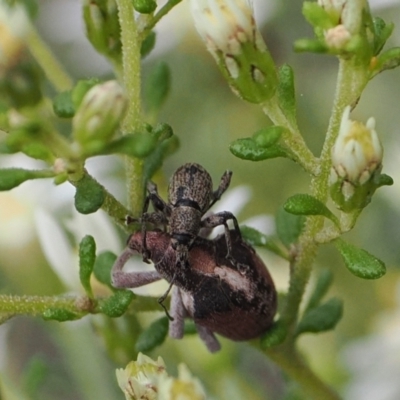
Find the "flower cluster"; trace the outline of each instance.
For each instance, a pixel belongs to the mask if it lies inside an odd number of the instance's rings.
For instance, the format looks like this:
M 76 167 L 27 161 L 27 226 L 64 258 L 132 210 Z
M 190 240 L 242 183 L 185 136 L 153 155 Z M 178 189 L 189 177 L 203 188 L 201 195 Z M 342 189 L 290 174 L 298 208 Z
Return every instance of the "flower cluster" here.
M 130 362 L 125 369 L 118 369 L 116 372 L 118 383 L 125 395 L 126 400 L 145 399 L 149 399 L 170 400 L 174 399 L 189 400 L 202 400 L 206 399 L 204 390 L 198 380 L 194 378 L 184 364 L 178 365 L 178 378 L 171 377 L 167 374 L 163 359 L 160 356 L 157 361 L 152 360 L 151 358 L 139 352 L 137 361 Z

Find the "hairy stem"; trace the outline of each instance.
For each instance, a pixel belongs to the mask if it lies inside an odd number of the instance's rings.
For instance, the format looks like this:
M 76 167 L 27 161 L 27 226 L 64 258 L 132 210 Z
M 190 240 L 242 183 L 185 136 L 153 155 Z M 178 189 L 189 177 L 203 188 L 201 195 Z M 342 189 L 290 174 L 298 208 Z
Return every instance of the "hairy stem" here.
M 140 54 L 140 48 L 141 44 L 134 15 L 133 8 L 131 0 L 117 0 L 121 30 L 123 76 L 123 80 L 129 101 L 128 111 L 122 125 L 122 134 L 128 134 L 140 131 L 142 127 L 141 112 L 141 77 Z M 143 161 L 140 159 L 136 159 L 125 157 L 127 180 L 128 208 L 133 216 L 138 216 L 141 212 L 144 196 Z

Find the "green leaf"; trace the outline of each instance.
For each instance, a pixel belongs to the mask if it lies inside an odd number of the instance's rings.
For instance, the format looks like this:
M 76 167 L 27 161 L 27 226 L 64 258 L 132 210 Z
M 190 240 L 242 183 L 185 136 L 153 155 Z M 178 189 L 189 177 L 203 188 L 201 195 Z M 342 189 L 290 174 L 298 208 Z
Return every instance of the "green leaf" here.
M 141 46 L 140 53 L 142 58 L 146 57 L 152 50 L 154 48 L 156 41 L 156 33 L 153 31 L 151 31 L 146 37 L 143 41 Z
M 306 312 L 297 327 L 296 332 L 297 335 L 307 332 L 317 333 L 327 331 L 333 329 L 342 317 L 343 313 L 343 304 L 342 300 L 335 298 L 331 298 L 326 302 Z
M 168 156 L 174 153 L 179 147 L 179 140 L 177 136 L 173 135 L 173 136 L 169 138 L 158 144 L 154 151 L 145 159 L 144 170 L 144 176 L 146 180 L 151 179 L 154 174 L 162 165 L 164 159 Z
M 22 183 L 28 180 L 35 179 L 43 178 L 54 177 L 55 175 L 54 171 L 50 170 L 27 170 L 19 168 L 10 168 L 8 169 L 0 169 L 0 191 L 10 190 L 18 186 Z
M 106 285 L 114 290 L 114 289 L 111 283 L 111 271 L 114 264 L 117 258 L 117 256 L 110 251 L 106 251 L 99 254 L 96 259 L 94 265 L 93 273 L 97 280 L 101 283 Z
M 151 112 L 158 111 L 161 106 L 165 100 L 168 94 L 170 87 L 171 82 L 170 71 L 168 65 L 164 62 L 159 62 L 151 71 L 145 83 L 145 96 L 146 102 Z
M 156 140 L 154 136 L 149 133 L 135 133 L 133 134 L 125 135 L 119 139 L 116 140 L 108 144 L 106 148 L 101 150 L 102 154 L 108 154 L 117 153 L 129 155 L 129 156 L 139 158 L 143 158 L 149 155 L 154 149 L 156 145 Z
M 335 215 L 320 201 L 314 197 L 310 195 L 306 194 L 297 194 L 287 199 L 283 207 L 286 211 L 292 214 L 299 215 L 321 215 L 331 220 L 339 227 L 339 222 Z
M 99 311 L 112 318 L 116 318 L 121 316 L 125 313 L 134 297 L 135 297 L 134 293 L 128 290 L 116 290 L 114 294 L 106 299 L 99 301 Z
M 275 239 L 267 236 L 255 229 L 249 226 L 241 225 L 240 230 L 243 238 L 249 245 L 263 247 L 276 254 L 286 259 L 287 259 L 287 255 Z
M 172 127 L 166 123 L 159 123 L 153 128 L 151 130 L 152 135 L 157 139 L 157 141 L 161 142 L 168 139 L 172 137 L 174 133 Z
M 337 239 L 335 242 L 337 248 L 342 256 L 346 266 L 349 270 L 351 272 L 358 277 L 365 279 L 377 279 L 383 276 L 386 272 L 385 264 L 380 260 L 366 251 L 350 244 L 341 239 Z
M 315 287 L 306 307 L 306 312 L 318 306 L 320 302 L 327 292 L 333 281 L 333 274 L 329 269 L 325 269 L 320 272 Z
M 135 346 L 136 351 L 146 353 L 149 351 L 162 344 L 167 336 L 169 324 L 168 318 L 165 316 L 160 318 L 155 321 L 145 330 L 140 334 L 136 343 Z
M 97 78 L 91 78 L 89 79 L 79 80 L 71 92 L 71 97 L 72 105 L 76 111 L 78 109 L 84 97 L 89 90 L 93 87 L 101 82 L 101 80 Z
M 71 91 L 67 91 L 57 94 L 56 96 L 53 100 L 53 110 L 56 115 L 61 118 L 72 118 L 74 115 L 76 110 L 74 105 L 72 99 Z
M 96 244 L 93 237 L 87 234 L 81 241 L 79 247 L 79 268 L 80 266 L 79 274 L 81 283 L 87 293 L 88 297 L 93 298 L 93 293 L 90 282 L 91 274 L 92 274 L 96 257 Z
M 278 236 L 284 245 L 288 247 L 292 244 L 297 242 L 298 238 L 299 237 L 304 226 L 305 221 L 305 217 L 301 215 L 294 215 L 289 213 L 284 210 L 284 208 L 280 208 L 276 216 L 276 224 L 277 232 Z
M 393 31 L 394 27 L 394 23 L 387 24 L 383 19 L 379 17 L 373 18 L 374 34 L 373 55 L 378 55 L 381 51 L 385 44 L 387 40 L 391 35 Z
M 317 39 L 299 39 L 294 42 L 294 50 L 297 52 L 303 52 L 322 53 L 327 53 L 329 50 L 325 43 L 324 43 Z
M 105 195 L 103 187 L 89 175 L 85 175 L 82 179 L 78 181 L 76 187 L 75 202 L 75 206 L 76 210 L 82 214 L 88 214 L 96 212 L 103 204 L 105 199 Z
M 384 186 L 390 186 L 394 184 L 394 182 L 392 178 L 386 174 L 380 174 L 378 183 L 377 184 L 379 187 Z
M 53 163 L 53 162 L 55 158 L 47 146 L 39 142 L 34 142 L 30 143 L 24 144 L 21 150 L 22 152 L 32 158 L 45 161 L 50 164 Z
M 334 27 L 334 23 L 330 14 L 323 8 L 315 2 L 304 1 L 303 5 L 302 12 L 307 21 L 314 27 L 325 29 L 329 29 Z
M 252 137 L 253 141 L 255 142 L 257 146 L 264 148 L 266 148 L 270 147 L 276 143 L 280 138 L 282 134 L 285 130 L 285 128 L 280 126 L 273 126 L 265 128 L 264 128 L 254 133 Z
M 278 345 L 284 341 L 287 335 L 287 327 L 281 320 L 277 320 L 272 326 L 261 338 L 261 348 L 263 349 L 267 349 L 275 346 Z
M 71 321 L 76 320 L 80 318 L 80 315 L 68 310 L 59 308 L 49 308 L 43 312 L 42 317 L 46 320 L 56 320 L 60 322 Z
M 377 57 L 377 61 L 375 67 L 374 65 L 373 76 L 374 76 L 386 70 L 397 68 L 400 64 L 400 47 L 394 47 L 382 53 L 382 54 Z
M 260 161 L 271 158 L 280 157 L 286 157 L 287 155 L 285 151 L 278 145 L 274 145 L 267 148 L 260 147 L 252 138 L 241 138 L 243 139 L 238 139 L 231 143 L 229 148 L 232 154 L 239 158 L 252 161 Z
M 143 14 L 149 14 L 155 11 L 157 4 L 154 0 L 133 0 L 133 6 L 136 11 Z
M 296 123 L 296 101 L 295 96 L 294 75 L 293 70 L 287 63 L 281 66 L 278 72 L 279 82 L 278 91 L 278 95 L 280 106 L 285 115 L 290 119 L 292 123 Z

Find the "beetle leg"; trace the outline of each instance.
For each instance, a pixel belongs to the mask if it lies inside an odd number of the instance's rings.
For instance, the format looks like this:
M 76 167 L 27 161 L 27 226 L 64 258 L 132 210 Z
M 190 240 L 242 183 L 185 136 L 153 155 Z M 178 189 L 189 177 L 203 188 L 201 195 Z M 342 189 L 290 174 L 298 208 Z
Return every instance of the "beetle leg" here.
M 223 194 L 228 188 L 229 187 L 232 175 L 232 171 L 227 170 L 222 176 L 218 188 L 212 193 L 211 200 L 209 207 L 207 209 L 211 208 L 221 197 Z
M 177 271 L 175 271 L 175 272 L 167 290 L 166 291 L 158 300 L 158 302 L 165 312 L 167 317 L 170 321 L 174 321 L 174 319 L 169 313 L 164 304 L 164 302 L 172 288 L 175 282 L 177 275 Z
M 216 352 L 220 350 L 221 346 L 218 340 L 212 331 L 207 328 L 196 323 L 195 324 L 196 328 L 201 339 L 205 344 L 208 350 L 212 353 Z
M 172 317 L 173 315 L 174 320 L 170 322 L 169 327 L 169 336 L 175 339 L 181 339 L 184 334 L 184 320 L 187 315 L 187 313 L 182 300 L 181 293 L 179 288 L 175 286 L 175 287 L 171 296 L 171 303 L 170 310 Z
M 161 279 L 161 275 L 157 271 L 135 272 L 123 272 L 123 268 L 126 263 L 131 256 L 136 252 L 130 248 L 126 248 L 124 252 L 119 256 L 112 267 L 111 276 L 112 285 L 116 288 L 137 288 Z
M 239 226 L 236 218 L 231 212 L 224 211 L 209 216 L 201 221 L 202 227 L 213 228 L 220 225 L 224 225 L 226 245 L 227 247 L 227 253 L 226 258 L 240 271 L 246 269 L 245 266 L 237 262 L 232 255 L 232 241 L 231 236 L 227 222 L 229 220 L 233 221 L 235 231 L 239 239 L 241 239 L 241 234 Z
M 156 225 L 167 225 L 168 221 L 165 215 L 160 212 L 156 212 L 150 213 L 144 212 L 140 220 L 141 224 L 142 240 L 142 254 L 144 262 L 149 263 L 150 255 L 148 248 L 147 250 L 147 245 L 146 241 L 147 237 L 146 233 L 147 231 L 146 227 L 146 223 L 150 223 Z

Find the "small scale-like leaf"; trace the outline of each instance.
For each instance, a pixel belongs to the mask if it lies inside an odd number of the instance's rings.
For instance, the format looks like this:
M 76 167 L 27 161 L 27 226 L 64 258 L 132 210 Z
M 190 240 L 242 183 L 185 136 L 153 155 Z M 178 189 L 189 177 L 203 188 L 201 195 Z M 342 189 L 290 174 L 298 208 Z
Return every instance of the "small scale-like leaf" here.
M 336 225 L 340 225 L 335 215 L 320 201 L 314 197 L 310 195 L 306 194 L 297 194 L 287 199 L 283 207 L 286 211 L 292 214 L 299 215 L 320 215 L 325 217 L 333 221 Z
M 82 179 L 78 181 L 76 187 L 75 202 L 75 206 L 76 210 L 82 214 L 88 214 L 96 212 L 103 204 L 105 197 L 104 189 L 98 182 L 88 175 L 85 175 Z
M 277 145 L 273 145 L 267 148 L 262 147 L 258 146 L 256 142 L 251 138 L 241 138 L 243 139 L 238 139 L 231 143 L 229 148 L 232 154 L 239 158 L 252 161 L 260 161 L 271 158 L 282 157 L 286 157 L 286 153 L 281 147 Z
M 375 17 L 373 20 L 373 24 L 375 33 L 374 38 L 374 42 L 373 55 L 378 55 L 384 46 L 387 40 L 391 35 L 393 31 L 394 27 L 394 23 L 387 24 L 383 19 L 379 17 Z
M 294 50 L 297 52 L 303 52 L 322 53 L 327 53 L 329 50 L 325 43 L 324 43 L 317 39 L 300 39 L 295 41 L 294 46 Z
M 302 333 L 309 332 L 315 333 L 327 331 L 333 329 L 342 317 L 343 313 L 343 304 L 342 300 L 335 298 L 331 298 L 326 302 L 306 312 L 298 325 L 296 331 L 297 336 Z
M 48 146 L 45 145 L 39 142 L 34 142 L 28 143 L 24 145 L 23 146 L 21 150 L 22 152 L 32 158 L 45 161 L 49 163 L 50 164 L 54 161 L 55 157 L 54 156 L 51 152 Z
M 157 141 L 155 137 L 149 133 L 136 133 L 132 134 L 126 135 L 108 144 L 106 148 L 101 150 L 102 154 L 109 154 L 116 153 L 125 154 L 134 157 L 139 158 L 143 158 L 149 155 L 154 149 L 156 145 Z
M 157 4 L 154 0 L 133 0 L 133 6 L 136 11 L 143 14 L 149 14 L 155 11 Z
M 379 177 L 378 185 L 379 187 L 384 186 L 390 186 L 394 184 L 393 178 L 386 174 L 381 174 Z
M 280 208 L 276 216 L 276 227 L 278 236 L 284 245 L 288 247 L 292 244 L 297 242 L 297 240 L 304 226 L 305 218 L 303 215 L 294 215 L 287 212 L 282 208 Z
M 106 251 L 99 254 L 96 259 L 94 265 L 93 273 L 97 280 L 102 283 L 113 289 L 111 282 L 111 270 L 114 263 L 117 257 L 116 255 L 109 251 Z
M 93 271 L 94 266 L 96 257 L 96 244 L 93 237 L 87 234 L 81 241 L 79 247 L 79 274 L 81 283 L 89 297 L 93 299 L 93 293 L 90 282 L 91 275 Z
M 28 170 L 20 168 L 10 168 L 8 169 L 0 169 L 0 191 L 10 190 L 18 186 L 22 183 L 28 180 L 37 179 L 43 178 L 54 177 L 55 175 L 54 171 L 50 170 Z
M 93 87 L 101 82 L 98 78 L 91 78 L 87 79 L 79 80 L 71 92 L 71 98 L 74 109 L 77 110 L 79 107 L 84 97 L 89 90 Z
M 252 138 L 255 144 L 260 147 L 265 148 L 271 147 L 274 144 L 279 140 L 282 134 L 285 130 L 285 128 L 280 126 L 272 126 L 270 127 L 264 128 L 258 131 L 253 134 Z
M 149 108 L 152 111 L 158 111 L 162 105 L 166 98 L 170 89 L 171 81 L 170 71 L 168 65 L 164 62 L 160 62 L 151 70 L 149 75 L 145 83 L 145 98 Z
M 400 47 L 394 47 L 384 52 L 377 57 L 376 63 L 374 67 L 374 74 L 372 75 L 375 75 L 386 70 L 397 68 L 400 64 Z
M 377 279 L 383 276 L 386 272 L 385 264 L 380 260 L 366 251 L 350 244 L 341 239 L 337 239 L 335 242 L 337 248 L 341 254 L 347 268 L 355 275 L 364 279 Z
M 71 311 L 65 309 L 59 308 L 49 308 L 43 312 L 42 317 L 46 320 L 55 320 L 61 322 L 70 321 L 75 320 L 80 318 L 81 317 L 77 314 Z
M 168 156 L 174 153 L 179 147 L 179 140 L 177 136 L 173 134 L 173 136 L 165 140 L 158 144 L 154 150 L 150 155 L 146 157 L 144 167 L 144 175 L 147 180 L 151 179 L 154 174 L 162 165 L 164 159 Z
M 320 302 L 327 292 L 333 281 L 333 276 L 332 272 L 328 269 L 323 269 L 320 273 L 316 282 L 315 287 L 309 300 L 306 307 L 306 311 L 307 311 L 318 306 Z
M 295 93 L 294 76 L 293 69 L 287 64 L 283 64 L 280 68 L 278 72 L 279 80 L 278 92 L 279 100 L 281 108 L 287 117 L 289 117 L 292 123 L 296 121 L 296 104 Z
M 114 294 L 106 299 L 99 301 L 99 311 L 112 318 L 116 318 L 121 316 L 125 313 L 131 302 L 135 296 L 134 293 L 128 290 L 116 290 Z
M 71 91 L 60 92 L 54 99 L 53 102 L 53 110 L 56 115 L 61 118 L 71 118 L 74 116 L 75 112 L 75 108 L 72 99 Z
M 168 318 L 165 316 L 160 318 L 155 321 L 145 330 L 140 334 L 136 343 L 135 346 L 136 351 L 146 353 L 151 350 L 163 343 L 168 333 L 169 322 Z
M 303 4 L 302 12 L 307 21 L 314 27 L 316 27 L 324 29 L 328 29 L 334 27 L 335 22 L 330 14 L 321 6 L 315 2 L 305 1 Z
M 154 48 L 156 41 L 156 33 L 153 31 L 151 31 L 146 37 L 143 41 L 141 46 L 140 53 L 142 58 L 146 57 L 152 50 Z
M 278 345 L 284 341 L 287 335 L 287 327 L 282 321 L 278 320 L 273 325 L 261 338 L 261 346 L 263 349 L 267 349 L 275 346 Z

